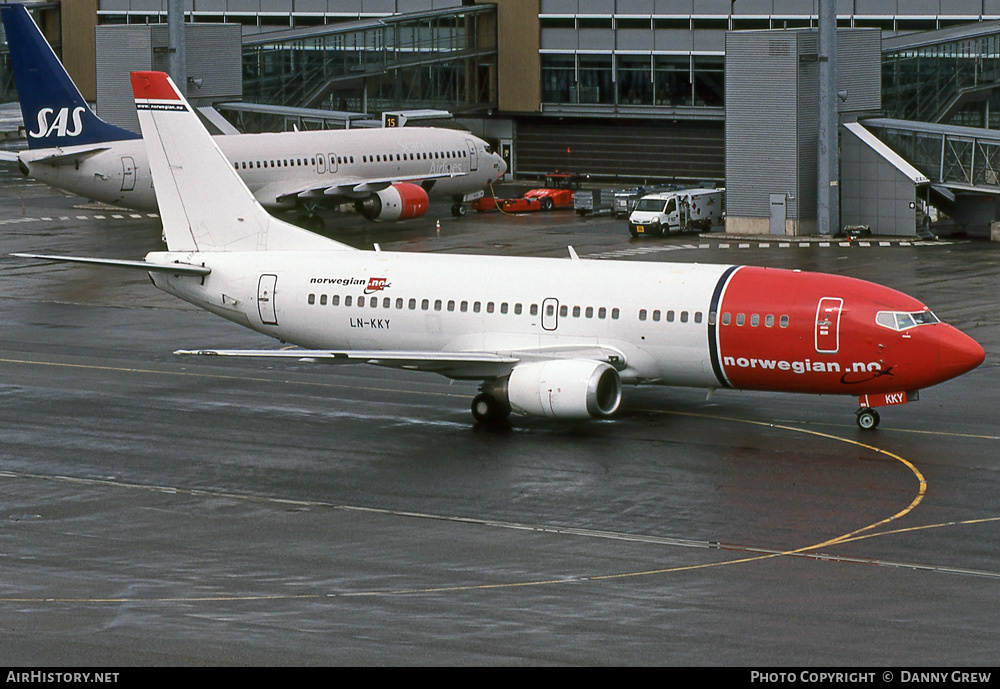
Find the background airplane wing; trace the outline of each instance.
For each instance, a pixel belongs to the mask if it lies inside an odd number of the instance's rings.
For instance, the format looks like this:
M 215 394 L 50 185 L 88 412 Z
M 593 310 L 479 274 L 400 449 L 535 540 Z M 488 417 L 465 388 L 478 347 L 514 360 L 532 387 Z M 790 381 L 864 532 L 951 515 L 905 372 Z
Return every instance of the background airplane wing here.
M 426 180 L 466 176 L 466 172 L 446 172 L 422 175 L 418 177 L 410 176 L 395 176 L 376 178 L 339 178 L 333 183 L 316 183 L 283 189 L 278 185 L 269 185 L 267 189 L 268 195 L 272 193 L 279 202 L 299 197 L 311 198 L 326 197 L 342 197 L 346 199 L 363 199 L 375 192 L 383 190 L 396 183 L 406 182 L 419 183 Z

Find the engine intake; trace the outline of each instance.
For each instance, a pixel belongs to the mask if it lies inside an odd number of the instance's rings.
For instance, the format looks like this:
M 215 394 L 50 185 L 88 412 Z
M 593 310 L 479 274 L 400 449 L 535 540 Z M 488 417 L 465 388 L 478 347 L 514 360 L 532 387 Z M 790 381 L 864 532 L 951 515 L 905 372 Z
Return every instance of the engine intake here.
M 617 370 L 609 364 L 590 360 L 555 360 L 543 362 L 518 365 L 511 373 L 506 386 L 507 398 L 514 413 L 559 418 L 605 418 L 615 413 L 621 404 L 622 386 Z

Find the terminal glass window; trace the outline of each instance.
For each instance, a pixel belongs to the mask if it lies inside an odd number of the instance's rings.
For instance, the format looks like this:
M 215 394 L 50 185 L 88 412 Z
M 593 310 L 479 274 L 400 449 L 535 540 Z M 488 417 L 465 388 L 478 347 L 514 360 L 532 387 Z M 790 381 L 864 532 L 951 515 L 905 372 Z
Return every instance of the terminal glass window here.
M 571 90 L 571 102 L 578 103 L 607 104 L 613 104 L 615 96 L 612 77 L 612 55 L 579 55 L 579 81 L 575 88 Z M 572 98 L 575 92 L 576 99 Z
M 697 106 L 714 106 L 721 107 L 724 103 L 725 80 L 724 75 L 724 56 L 696 56 L 692 58 L 694 89 L 694 101 Z
M 576 79 L 575 56 L 571 55 L 559 55 L 543 54 L 541 58 L 542 86 L 542 98 L 544 102 L 559 103 L 570 103 L 570 91 L 575 85 Z
M 691 105 L 693 100 L 690 67 L 690 59 L 686 56 L 669 56 L 655 55 L 654 60 L 654 96 L 656 105 Z
M 618 83 L 618 104 L 623 105 L 653 105 L 652 70 L 650 57 L 639 55 L 620 55 L 618 59 L 617 79 Z

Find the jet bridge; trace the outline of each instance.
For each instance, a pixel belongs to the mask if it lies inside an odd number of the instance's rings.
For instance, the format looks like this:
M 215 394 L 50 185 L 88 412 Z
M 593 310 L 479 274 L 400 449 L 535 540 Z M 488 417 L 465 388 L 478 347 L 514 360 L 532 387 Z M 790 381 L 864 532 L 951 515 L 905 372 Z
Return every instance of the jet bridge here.
M 992 221 L 998 219 L 1000 188 L 1000 131 L 986 129 L 882 118 L 863 120 L 862 126 L 929 180 L 926 201 L 947 213 L 961 229 L 987 226 Z

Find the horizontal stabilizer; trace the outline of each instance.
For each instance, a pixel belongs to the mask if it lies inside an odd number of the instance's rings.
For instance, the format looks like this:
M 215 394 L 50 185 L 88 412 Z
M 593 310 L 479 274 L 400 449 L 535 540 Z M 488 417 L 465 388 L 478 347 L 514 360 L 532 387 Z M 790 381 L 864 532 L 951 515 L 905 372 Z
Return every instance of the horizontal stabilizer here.
M 193 275 L 204 276 L 211 273 L 211 269 L 205 266 L 177 263 L 161 264 L 144 261 L 79 257 L 31 254 L 25 253 L 14 253 L 13 256 L 35 259 L 53 261 L 107 266 L 136 269 L 173 274 Z
M 81 160 L 85 159 L 106 151 L 110 150 L 110 146 L 99 146 L 82 149 L 78 149 L 70 152 L 61 152 L 57 154 L 47 155 L 36 157 L 32 157 L 29 162 L 36 164 L 41 163 L 55 167 L 75 165 Z

